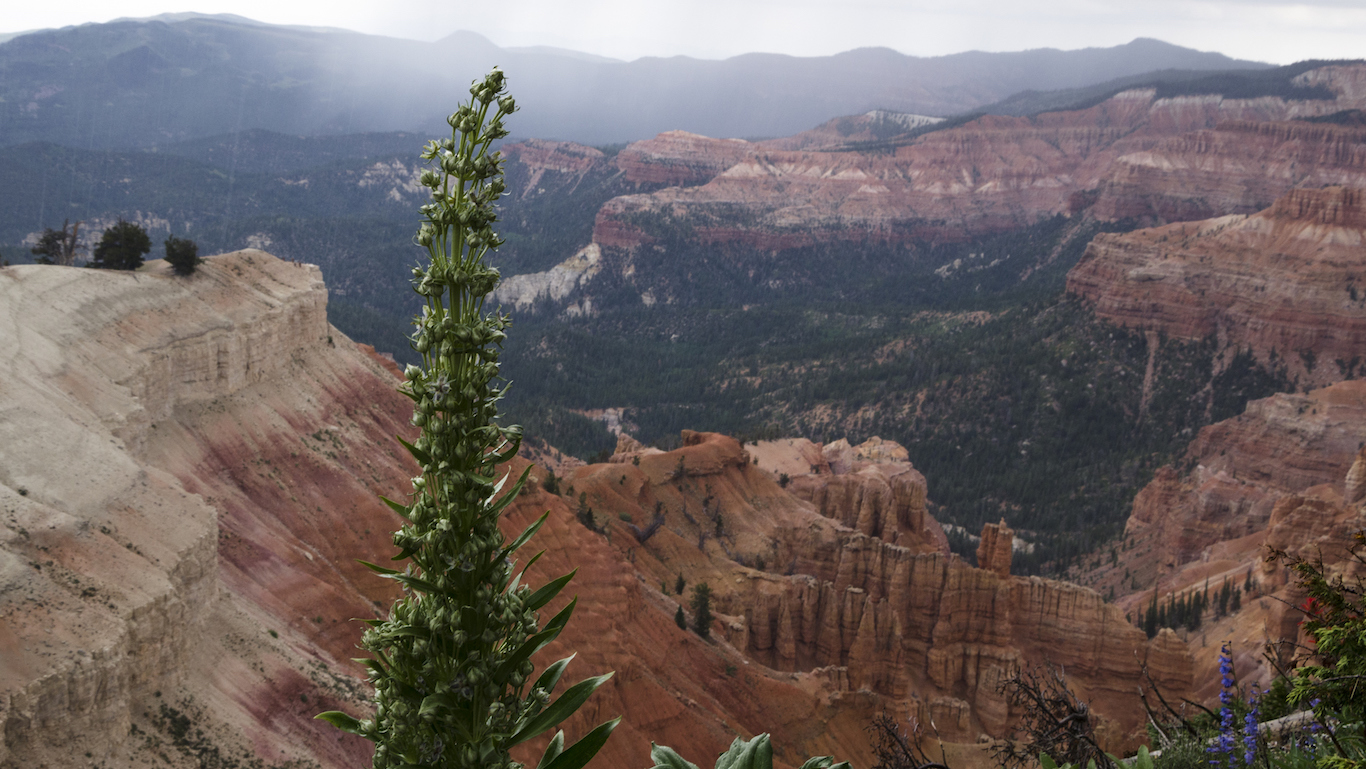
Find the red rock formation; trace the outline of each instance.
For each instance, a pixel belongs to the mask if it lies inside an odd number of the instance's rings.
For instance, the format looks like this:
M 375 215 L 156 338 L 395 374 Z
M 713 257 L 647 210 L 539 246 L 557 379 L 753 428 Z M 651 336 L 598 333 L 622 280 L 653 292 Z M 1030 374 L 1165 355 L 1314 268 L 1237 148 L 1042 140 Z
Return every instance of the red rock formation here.
M 1305 394 L 1281 394 L 1249 403 L 1243 415 L 1203 428 L 1187 452 L 1188 473 L 1167 466 L 1136 496 L 1126 533 L 1153 539 L 1157 555 L 1169 569 L 1192 560 L 1220 541 L 1233 540 L 1264 530 L 1280 497 L 1323 484 L 1339 484 L 1349 474 L 1366 431 L 1366 381 L 1351 380 Z
M 978 567 L 986 571 L 990 571 L 1003 578 L 1010 576 L 1010 568 L 1013 555 L 1014 533 L 1002 519 L 999 524 L 985 524 L 982 530 L 978 549 L 976 554 Z
M 4 363 L 0 368 L 0 494 L 5 510 L 0 526 L 0 764 L 72 765 L 87 751 L 108 766 L 140 766 L 162 749 L 183 760 L 157 726 L 161 703 L 190 718 L 226 759 L 352 766 L 368 746 L 312 718 L 327 708 L 363 709 L 364 688 L 350 662 L 362 627 L 349 618 L 371 616 L 393 598 L 392 586 L 354 563 L 393 552 L 388 536 L 397 523 L 376 493 L 402 494 L 416 468 L 391 437 L 409 432 L 410 404 L 396 391 L 394 374 L 325 323 L 326 292 L 317 271 L 252 251 L 210 258 L 192 281 L 172 277 L 155 261 L 137 275 L 41 266 L 0 270 Z M 672 626 L 673 605 L 645 592 L 622 553 L 580 527 L 562 501 L 534 491 L 508 515 L 510 530 L 550 507 L 553 516 L 540 536 L 545 573 L 580 567 L 578 617 L 551 651 L 582 651 L 572 673 L 620 671 L 576 724 L 628 714 L 603 760 L 642 766 L 652 737 L 699 758 L 723 749 L 734 733 L 786 728 L 792 744 L 860 756 L 867 747 L 834 743 L 818 726 L 840 714 L 779 675 L 728 676 L 726 655 Z M 766 708 L 773 701 L 792 703 L 780 714 Z
M 632 143 L 618 153 L 615 162 L 629 181 L 647 184 L 675 186 L 688 186 L 705 183 L 754 152 L 753 144 L 739 139 L 716 139 L 682 131 L 675 130 L 662 133 L 652 139 Z
M 512 164 L 519 167 L 519 171 L 511 181 L 517 188 L 510 188 L 510 193 L 524 198 L 542 194 L 544 190 L 541 185 L 548 175 L 557 178 L 557 191 L 571 191 L 585 175 L 604 166 L 607 162 L 606 157 L 600 150 L 570 142 L 560 142 L 532 139 L 504 146 L 499 151 Z
M 1315 188 L 1327 185 L 1366 186 L 1366 132 L 1363 128 L 1301 122 L 1257 122 L 1239 120 L 1168 138 L 1149 148 L 1119 156 L 1100 186 L 1093 214 L 1101 218 L 1149 217 L 1162 221 L 1202 219 L 1232 213 L 1251 213 L 1267 206 L 1293 188 Z
M 1197 631 L 1186 631 L 1194 658 L 1194 696 L 1210 704 L 1218 701 L 1218 639 L 1233 639 L 1238 680 L 1267 686 L 1276 673 L 1261 657 L 1265 643 L 1283 651 L 1282 663 L 1288 662 L 1303 616 L 1294 609 L 1304 597 L 1283 563 L 1265 559 L 1269 548 L 1313 560 L 1321 557 L 1330 570 L 1339 571 L 1352 535 L 1366 527 L 1366 510 L 1360 503 L 1361 479 L 1366 473 L 1366 455 L 1360 448 L 1366 433 L 1366 382 L 1353 379 L 1304 394 L 1282 394 L 1249 403 L 1244 415 L 1204 428 L 1192 444 L 1181 467 L 1164 467 L 1136 498 L 1125 536 L 1128 550 L 1111 569 L 1127 570 L 1124 582 L 1111 585 L 1129 593 L 1129 568 L 1145 590 L 1121 596 L 1117 604 L 1132 617 L 1141 617 L 1155 593 L 1164 604 L 1170 597 L 1229 586 L 1244 592 L 1240 609 L 1219 618 L 1212 610 Z M 1143 570 L 1145 562 L 1160 568 Z
M 820 514 L 856 531 L 919 552 L 939 552 L 948 555 L 947 541 L 941 527 L 926 511 L 927 487 L 925 477 L 911 466 L 906 450 L 898 444 L 875 437 L 855 448 L 842 439 L 823 447 L 821 464 L 812 464 L 817 472 L 794 475 L 790 491 L 798 498 L 812 503 Z
M 895 712 L 933 714 L 945 739 L 973 742 L 981 732 L 1001 735 L 1012 716 L 996 687 L 1016 663 L 1049 659 L 1067 665 L 1076 685 L 1123 734 L 1141 723 L 1130 693 L 1139 678 L 1135 656 L 1147 659 L 1169 690 L 1183 690 L 1189 679 L 1189 660 L 1181 642 L 1150 644 L 1115 609 L 1090 590 L 1044 580 L 1006 577 L 971 567 L 941 551 L 939 542 L 909 539 L 907 530 L 886 528 L 893 516 L 923 515 L 924 480 L 903 462 L 856 460 L 845 474 L 823 471 L 792 477 L 791 491 L 816 503 L 812 507 L 783 493 L 765 465 L 776 462 L 771 444 L 756 445 L 757 466 L 733 439 L 686 432 L 682 450 L 642 457 L 639 465 L 595 465 L 575 470 L 570 479 L 648 581 L 668 587 L 681 572 L 688 583 L 709 582 L 720 633 L 755 665 L 824 682 L 840 691 L 863 691 Z M 894 446 L 879 442 L 855 448 L 835 443 L 824 451 L 828 469 L 840 469 L 842 454 L 897 456 Z M 667 522 L 650 540 L 638 542 L 616 518 L 649 519 L 658 504 Z M 870 536 L 842 525 L 842 519 L 883 537 Z M 800 455 L 802 447 L 790 444 L 786 450 Z
M 352 566 L 356 553 L 383 551 L 393 516 L 374 501 L 372 484 L 404 478 L 412 469 L 384 440 L 406 422 L 389 372 L 326 324 L 326 291 L 317 268 L 283 262 L 258 251 L 210 257 L 191 281 L 172 276 L 163 262 L 152 262 L 135 274 L 35 266 L 0 271 L 4 356 L 1 384 L 0 496 L 11 499 L 0 533 L 0 562 L 7 566 L 1 599 L 0 764 L 72 765 L 84 754 L 112 766 L 140 765 L 162 749 L 129 733 L 158 734 L 159 705 L 178 709 L 230 760 L 310 760 L 341 767 L 360 746 L 311 718 L 322 708 L 357 706 L 345 673 L 358 633 L 351 616 L 365 616 L 390 595 L 388 586 Z
M 1285 366 L 1301 384 L 1323 384 L 1341 379 L 1360 364 L 1366 344 L 1366 284 L 1357 287 L 1361 245 L 1366 234 L 1366 191 L 1332 187 L 1314 190 L 1293 190 L 1267 209 L 1250 216 L 1231 216 L 1194 223 L 1176 224 L 1119 235 L 1098 235 L 1068 277 L 1068 291 L 1091 303 L 1100 318 L 1189 340 L 1215 336 L 1221 349 L 1251 349 L 1262 363 Z
M 905 241 L 933 236 L 941 240 L 1012 228 L 1076 208 L 1080 191 L 1099 190 L 1097 215 L 1114 218 L 1138 214 L 1190 218 L 1262 208 L 1294 186 L 1326 183 L 1366 185 L 1359 129 L 1277 122 L 1366 106 L 1358 85 L 1366 66 L 1326 68 L 1305 81 L 1321 82 L 1339 93 L 1338 100 L 1288 101 L 1275 97 L 1236 100 L 1210 96 L 1157 99 L 1151 90 L 1127 91 L 1089 109 L 1019 118 L 988 116 L 956 128 L 929 133 L 890 154 L 811 151 L 818 141 L 776 141 L 757 144 L 727 143 L 675 132 L 622 151 L 632 177 L 659 183 L 697 185 L 613 199 L 597 215 L 594 240 L 605 247 L 632 247 L 652 242 L 640 223 L 642 217 L 686 218 L 702 242 L 740 242 L 764 251 L 836 240 Z

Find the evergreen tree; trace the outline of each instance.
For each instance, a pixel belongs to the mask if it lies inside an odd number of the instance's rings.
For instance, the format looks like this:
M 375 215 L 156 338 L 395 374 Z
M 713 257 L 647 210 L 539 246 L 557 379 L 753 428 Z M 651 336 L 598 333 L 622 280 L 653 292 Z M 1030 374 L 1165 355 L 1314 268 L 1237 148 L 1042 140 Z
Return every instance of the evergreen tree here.
M 681 572 L 678 575 L 674 585 L 674 592 L 678 595 L 682 596 L 686 588 L 686 582 Z
M 36 262 L 42 264 L 68 266 L 73 264 L 78 247 L 77 240 L 78 231 L 82 222 L 76 222 L 74 226 L 69 224 L 69 220 L 65 220 L 61 231 L 45 228 L 36 245 L 30 251 L 37 257 Z
M 94 250 L 93 257 L 88 266 L 95 268 L 121 270 L 135 270 L 143 264 L 144 257 L 151 249 L 151 242 L 145 230 L 138 224 L 119 219 L 117 223 L 105 231 Z
M 686 618 L 682 607 L 680 604 L 677 608 L 674 619 L 676 624 L 680 629 L 684 630 L 688 629 Z
M 172 268 L 177 275 L 186 276 L 192 275 L 202 261 L 197 252 L 197 244 L 191 240 L 170 236 L 164 242 L 165 254 L 165 260 Z
M 710 608 L 710 600 L 711 592 L 707 583 L 699 583 L 694 587 L 691 605 L 694 613 L 693 629 L 703 639 L 709 639 L 712 616 Z

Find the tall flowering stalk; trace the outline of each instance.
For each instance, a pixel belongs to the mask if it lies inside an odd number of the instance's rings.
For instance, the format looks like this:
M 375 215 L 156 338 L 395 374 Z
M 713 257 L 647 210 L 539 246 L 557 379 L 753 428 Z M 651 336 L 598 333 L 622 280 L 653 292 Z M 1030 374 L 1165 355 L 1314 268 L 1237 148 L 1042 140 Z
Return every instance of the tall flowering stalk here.
M 1234 689 L 1236 685 L 1235 673 L 1232 658 L 1231 646 L 1227 642 L 1220 648 L 1219 663 L 1221 679 L 1221 688 L 1219 697 L 1221 702 L 1219 735 L 1214 745 L 1210 746 L 1209 751 L 1219 757 L 1210 759 L 1210 763 L 1216 765 L 1221 764 L 1220 757 L 1226 762 L 1232 758 L 1235 743 L 1234 732 L 1234 717 L 1232 706 L 1235 700 Z
M 1212 755 L 1209 764 L 1231 768 L 1241 766 L 1252 767 L 1260 747 L 1259 718 L 1260 692 L 1254 690 L 1243 714 L 1241 730 L 1236 724 L 1235 708 L 1242 709 L 1232 655 L 1231 645 L 1227 642 L 1220 647 L 1219 667 L 1221 679 L 1219 735 L 1207 751 Z M 1241 739 L 1242 753 L 1237 750 Z
M 407 367 L 403 392 L 415 402 L 413 424 L 422 429 L 417 442 L 404 445 L 422 467 L 407 505 L 384 499 L 406 522 L 392 537 L 407 565 L 401 572 L 362 561 L 368 568 L 403 585 L 387 619 L 370 620 L 361 645 L 373 656 L 364 661 L 375 689 L 376 717 L 362 721 L 335 710 L 317 717 L 375 742 L 374 768 L 514 769 L 509 749 L 554 728 L 579 708 L 610 673 L 580 681 L 551 703 L 551 696 L 572 656 L 554 663 L 533 680 L 532 656 L 558 636 L 573 612 L 574 600 L 542 626 L 538 614 L 573 578 L 572 571 L 533 591 L 522 579 L 538 552 L 518 572 L 512 558 L 546 520 L 544 515 L 509 544 L 498 529 L 499 516 L 525 486 L 526 471 L 504 492 L 508 477 L 497 479 L 497 465 L 514 457 L 520 445 L 520 428 L 497 425 L 499 353 L 509 319 L 484 312 L 484 300 L 499 281 L 499 273 L 485 264 L 485 255 L 502 242 L 493 230 L 495 203 L 504 190 L 500 156 L 488 153 L 492 142 L 508 134 L 501 120 L 516 109 L 512 97 L 504 95 L 504 74 L 496 69 L 470 87 L 471 99 L 450 116 L 451 138 L 428 143 L 421 156 L 435 166 L 422 174 L 421 182 L 432 191 L 416 240 L 429 251 L 429 264 L 413 269 L 415 291 L 425 299 L 412 342 L 424 365 Z M 566 750 L 563 731 L 556 732 L 537 769 L 580 769 L 596 754 L 618 722 L 618 718 L 601 725 Z

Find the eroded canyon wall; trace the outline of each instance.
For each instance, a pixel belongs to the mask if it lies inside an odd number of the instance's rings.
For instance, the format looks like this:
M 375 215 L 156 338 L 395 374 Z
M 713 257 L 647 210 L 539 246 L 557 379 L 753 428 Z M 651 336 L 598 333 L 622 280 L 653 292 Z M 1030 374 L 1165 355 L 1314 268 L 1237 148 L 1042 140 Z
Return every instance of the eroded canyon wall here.
M 1361 284 L 1361 253 L 1366 235 L 1366 192 L 1362 188 L 1328 187 L 1291 190 L 1268 208 L 1251 215 L 1233 215 L 1118 234 L 1098 234 L 1068 278 L 1067 290 L 1092 305 L 1098 317 L 1118 324 L 1185 339 L 1212 338 L 1220 351 L 1250 350 L 1261 364 L 1283 372 L 1303 389 L 1356 376 L 1366 359 L 1366 284 Z

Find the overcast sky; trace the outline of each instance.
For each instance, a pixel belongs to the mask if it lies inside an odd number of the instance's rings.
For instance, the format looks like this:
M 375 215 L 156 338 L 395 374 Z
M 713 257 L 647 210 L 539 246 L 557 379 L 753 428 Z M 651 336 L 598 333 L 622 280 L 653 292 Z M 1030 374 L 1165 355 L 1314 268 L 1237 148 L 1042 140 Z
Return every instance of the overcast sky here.
M 0 17 L 0 33 L 177 12 L 233 13 L 270 23 L 324 25 L 398 37 L 434 40 L 461 29 L 477 31 L 501 46 L 549 45 L 628 60 L 646 56 L 686 55 L 702 58 L 723 58 L 747 52 L 771 52 L 805 56 L 826 55 L 859 47 L 882 46 L 915 56 L 939 55 L 970 50 L 1011 51 L 1045 47 L 1068 49 L 1123 44 L 1137 37 L 1152 37 L 1176 44 L 1235 57 L 1283 64 L 1310 58 L 1366 58 L 1366 0 L 1074 0 L 667 0 L 486 0 L 390 0 L 386 2 L 347 0 L 163 0 L 55 0 L 51 2 L 6 2 Z

